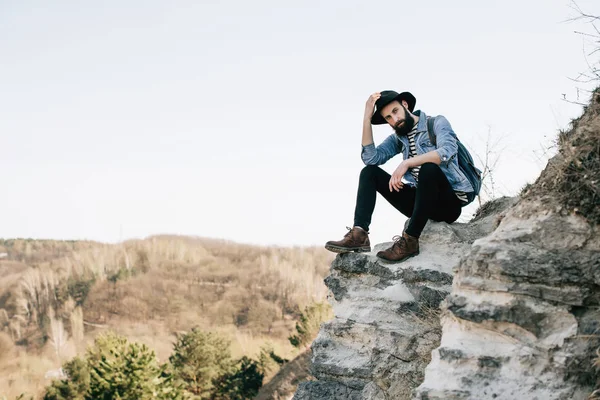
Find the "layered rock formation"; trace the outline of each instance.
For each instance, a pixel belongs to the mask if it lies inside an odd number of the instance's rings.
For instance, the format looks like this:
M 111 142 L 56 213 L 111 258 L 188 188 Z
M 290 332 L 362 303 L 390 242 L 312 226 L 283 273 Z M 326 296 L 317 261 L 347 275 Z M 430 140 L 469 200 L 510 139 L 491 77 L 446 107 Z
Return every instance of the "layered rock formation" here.
M 587 399 L 597 380 L 593 359 L 600 344 L 600 236 L 598 232 L 600 207 L 600 92 L 596 91 L 583 116 L 574 123 L 574 129 L 560 137 L 560 151 L 515 207 L 509 211 L 498 227 L 491 235 L 476 241 L 457 269 L 451 294 L 444 302 L 442 319 L 443 333 L 440 347 L 433 352 L 433 360 L 427 368 L 425 380 L 416 392 L 416 399 L 483 399 L 580 400 Z
M 562 215 L 546 210 L 539 202 L 523 201 L 510 211 L 491 235 L 476 241 L 468 255 L 464 257 L 455 276 L 451 295 L 444 302 L 442 319 L 443 333 L 440 347 L 434 351 L 432 363 L 427 367 L 425 380 L 416 393 L 417 399 L 565 399 L 585 399 L 591 392 L 592 357 L 598 347 L 598 333 L 600 314 L 598 310 L 600 275 L 600 239 L 583 217 Z
M 331 292 L 334 320 L 323 325 L 317 338 L 312 345 L 312 373 L 318 380 L 301 384 L 294 398 L 298 400 L 319 399 L 409 399 L 413 390 L 422 382 L 425 367 L 430 360 L 431 351 L 439 345 L 441 332 L 439 322 L 439 303 L 450 293 L 453 269 L 458 263 L 461 256 L 468 252 L 473 241 L 488 234 L 496 227 L 504 209 L 511 203 L 512 199 L 503 199 L 493 204 L 477 221 L 470 224 L 429 223 L 422 236 L 420 255 L 399 264 L 387 264 L 374 257 L 377 251 L 388 244 L 377 246 L 372 253 L 360 254 L 353 253 L 339 255 L 332 264 L 331 274 L 325 281 Z

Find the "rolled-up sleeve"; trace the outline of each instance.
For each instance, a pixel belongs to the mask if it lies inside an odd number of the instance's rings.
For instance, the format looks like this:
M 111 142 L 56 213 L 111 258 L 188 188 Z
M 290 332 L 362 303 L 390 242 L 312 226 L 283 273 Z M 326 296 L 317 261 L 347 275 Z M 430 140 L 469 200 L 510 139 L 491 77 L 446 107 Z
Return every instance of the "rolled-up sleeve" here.
M 388 161 L 391 158 L 401 152 L 400 144 L 397 138 L 392 134 L 385 139 L 379 146 L 375 147 L 374 143 L 366 146 L 362 146 L 361 157 L 365 165 L 381 165 Z
M 441 160 L 441 164 L 446 165 L 456 156 L 458 150 L 457 137 L 447 119 L 442 116 L 436 116 L 434 123 L 434 130 L 436 137 L 436 143 L 437 151 Z

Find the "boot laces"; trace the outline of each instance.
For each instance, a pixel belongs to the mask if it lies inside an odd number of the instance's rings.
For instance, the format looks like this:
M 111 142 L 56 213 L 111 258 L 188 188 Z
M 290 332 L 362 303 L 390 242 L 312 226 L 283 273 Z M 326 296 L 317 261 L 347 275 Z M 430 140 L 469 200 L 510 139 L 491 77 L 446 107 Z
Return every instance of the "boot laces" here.
M 346 225 L 346 229 L 349 231 L 343 236 L 346 237 L 351 236 L 352 234 L 353 228 L 351 228 L 347 226 Z
M 397 247 L 401 248 L 404 246 L 406 246 L 406 239 L 401 235 L 396 235 L 391 239 L 395 242 L 394 243 L 393 247 L 399 246 Z

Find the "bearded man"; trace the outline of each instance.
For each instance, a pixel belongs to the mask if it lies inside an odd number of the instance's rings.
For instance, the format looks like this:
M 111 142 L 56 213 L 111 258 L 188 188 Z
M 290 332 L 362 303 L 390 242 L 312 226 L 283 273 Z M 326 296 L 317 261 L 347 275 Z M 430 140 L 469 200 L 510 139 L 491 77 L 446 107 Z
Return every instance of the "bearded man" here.
M 457 157 L 458 148 L 456 135 L 447 119 L 442 116 L 435 117 L 433 127 L 434 143 L 428 131 L 427 117 L 423 111 L 413 111 L 417 100 L 411 93 L 388 90 L 371 94 L 366 103 L 363 124 L 361 157 L 366 166 L 360 174 L 353 226 L 340 241 L 328 241 L 324 248 L 337 253 L 370 251 L 369 229 L 378 193 L 399 211 L 410 219 L 405 231 L 401 235 L 395 236 L 391 247 L 377 253 L 377 257 L 390 261 L 398 262 L 419 254 L 419 237 L 429 219 L 451 223 L 457 220 L 461 213 L 462 207 L 474 199 L 474 187 L 459 167 Z M 395 131 L 376 147 L 373 139 L 372 126 L 388 123 Z M 391 175 L 379 167 L 397 154 L 402 154 L 403 160 Z

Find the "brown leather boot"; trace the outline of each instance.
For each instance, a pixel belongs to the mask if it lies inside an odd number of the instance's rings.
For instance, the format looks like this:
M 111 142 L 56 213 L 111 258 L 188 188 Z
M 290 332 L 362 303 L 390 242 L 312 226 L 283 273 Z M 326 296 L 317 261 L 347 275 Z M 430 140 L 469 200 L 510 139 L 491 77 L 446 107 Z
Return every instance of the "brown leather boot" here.
M 357 227 L 352 228 L 346 227 L 348 230 L 343 239 L 339 241 L 328 241 L 325 246 L 326 249 L 336 253 L 359 252 L 370 252 L 371 250 L 369 238 L 367 232 L 361 228 Z
M 419 254 L 419 245 L 418 238 L 413 237 L 405 233 L 401 236 L 397 236 L 393 237 L 394 243 L 390 248 L 377 252 L 377 257 L 390 261 L 399 262 Z

